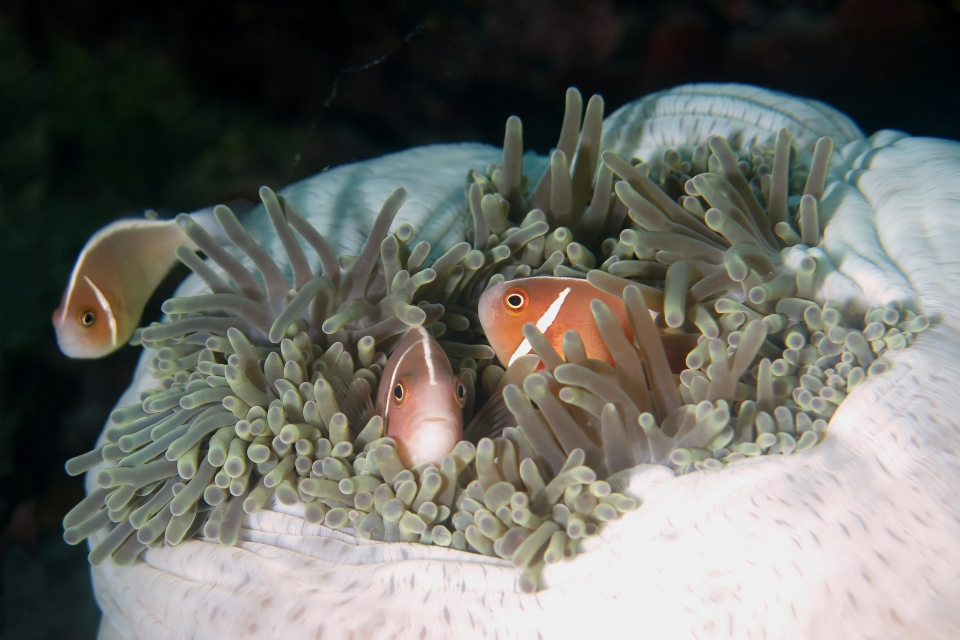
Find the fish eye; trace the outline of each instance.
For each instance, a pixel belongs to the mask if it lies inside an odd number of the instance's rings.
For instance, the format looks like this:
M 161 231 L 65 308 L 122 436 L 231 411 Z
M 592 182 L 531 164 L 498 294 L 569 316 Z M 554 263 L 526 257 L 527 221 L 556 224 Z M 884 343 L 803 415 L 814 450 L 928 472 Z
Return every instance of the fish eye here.
M 528 301 L 528 296 L 526 291 L 519 286 L 508 291 L 503 298 L 505 309 L 512 314 L 518 314 L 526 308 Z
M 92 327 L 96 320 L 96 313 L 92 308 L 86 307 L 80 311 L 79 316 L 79 321 L 82 326 L 86 328 Z
M 461 407 L 465 404 L 467 393 L 466 387 L 462 382 L 458 382 L 456 390 L 457 400 Z
M 404 400 L 405 394 L 404 388 L 402 384 L 398 382 L 393 390 L 393 395 L 395 399 L 398 404 L 402 404 Z

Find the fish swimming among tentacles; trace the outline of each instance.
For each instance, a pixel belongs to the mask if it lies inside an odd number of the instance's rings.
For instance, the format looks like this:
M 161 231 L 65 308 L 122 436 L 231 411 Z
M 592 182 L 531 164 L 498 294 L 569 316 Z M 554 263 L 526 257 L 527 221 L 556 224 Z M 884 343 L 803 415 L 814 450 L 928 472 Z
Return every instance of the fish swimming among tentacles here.
M 466 386 L 454 373 L 446 354 L 431 333 L 420 326 L 409 329 L 390 357 L 380 379 L 376 407 L 386 426 L 386 435 L 396 440 L 399 457 L 408 468 L 427 461 L 439 464 L 463 437 L 463 410 L 467 397 Z
M 118 220 L 97 231 L 88 241 L 78 257 L 59 306 L 53 314 L 52 319 L 61 351 L 71 358 L 98 358 L 108 355 L 123 345 L 131 338 L 149 299 L 178 259 L 177 249 L 181 244 L 196 250 L 195 245 L 181 229 L 176 220 L 158 220 L 149 218 Z M 210 207 L 188 215 L 203 226 L 219 232 Z
M 587 358 L 600 360 L 614 366 L 614 360 L 595 323 L 590 306 L 592 300 L 599 299 L 612 310 L 627 338 L 633 341 L 634 332 L 622 299 L 599 289 L 583 279 L 546 276 L 506 281 L 490 286 L 481 296 L 478 311 L 486 336 L 502 364 L 507 367 L 522 356 L 532 351 L 532 346 L 523 334 L 523 325 L 533 323 L 558 353 L 563 354 L 562 346 L 564 333 L 573 330 L 579 335 Z M 662 334 L 661 338 L 672 369 L 677 372 L 685 368 L 683 362 L 687 352 L 696 345 L 685 334 Z

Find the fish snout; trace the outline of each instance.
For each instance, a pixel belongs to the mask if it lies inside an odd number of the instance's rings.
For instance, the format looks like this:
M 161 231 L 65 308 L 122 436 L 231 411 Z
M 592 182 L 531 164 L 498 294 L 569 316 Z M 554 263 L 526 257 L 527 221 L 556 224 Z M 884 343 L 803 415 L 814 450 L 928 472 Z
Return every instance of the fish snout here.
M 110 352 L 102 353 L 92 346 L 78 330 L 68 322 L 57 322 L 62 316 L 62 312 L 58 309 L 54 314 L 54 329 L 59 349 L 68 357 L 76 359 L 89 359 L 98 358 Z
M 81 341 L 76 342 L 63 339 L 58 338 L 58 347 L 65 356 L 75 359 L 95 359 L 103 357 L 109 354 L 113 350 L 100 348 L 86 344 Z
M 458 412 L 434 409 L 418 412 L 411 417 L 404 436 L 398 439 L 398 452 L 404 464 L 411 467 L 424 462 L 439 464 L 444 457 L 450 453 L 462 437 L 463 427 L 462 415 Z
M 493 327 L 496 319 L 496 315 L 500 294 L 501 286 L 495 285 L 486 290 L 481 296 L 478 305 L 478 313 L 482 327 L 487 330 Z
M 504 283 L 500 283 L 487 289 L 481 296 L 478 306 L 478 313 L 481 326 L 488 341 L 496 353 L 503 366 L 507 367 L 509 357 L 516 345 L 511 350 L 511 339 L 516 337 L 513 333 L 519 334 L 518 345 L 523 336 L 517 332 L 511 333 L 503 324 L 501 298 L 506 288 Z

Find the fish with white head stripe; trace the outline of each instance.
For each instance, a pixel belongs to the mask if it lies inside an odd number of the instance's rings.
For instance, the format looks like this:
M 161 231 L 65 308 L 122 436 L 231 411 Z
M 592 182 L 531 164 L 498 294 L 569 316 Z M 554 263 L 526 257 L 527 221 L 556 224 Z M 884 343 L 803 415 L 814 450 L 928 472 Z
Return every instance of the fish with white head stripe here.
M 431 333 L 422 327 L 411 327 L 390 356 L 380 379 L 376 407 L 386 426 L 386 435 L 397 441 L 399 458 L 408 468 L 424 462 L 439 463 L 462 438 L 463 430 L 462 412 L 467 396 L 466 387 L 454 373 L 445 353 Z

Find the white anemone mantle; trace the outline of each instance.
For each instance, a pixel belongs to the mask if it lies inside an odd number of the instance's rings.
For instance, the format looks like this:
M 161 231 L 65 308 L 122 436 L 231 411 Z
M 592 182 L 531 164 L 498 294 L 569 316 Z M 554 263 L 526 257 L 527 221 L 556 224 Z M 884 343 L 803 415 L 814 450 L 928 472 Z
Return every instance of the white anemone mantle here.
M 723 134 L 740 150 L 771 139 L 782 125 L 790 128 L 799 146 L 810 151 L 818 136 L 830 135 L 837 146 L 821 210 L 825 251 L 837 269 L 821 283 L 821 295 L 880 305 L 894 299 L 929 315 L 934 323 L 912 346 L 891 357 L 893 369 L 860 385 L 834 414 L 826 440 L 803 454 L 745 460 L 718 472 L 700 472 L 678 477 L 661 467 L 636 468 L 630 489 L 643 503 L 640 509 L 611 524 L 578 557 L 545 570 L 545 588 L 532 596 L 518 593 L 516 572 L 503 562 L 469 553 L 414 544 L 364 542 L 273 509 L 248 517 L 237 548 L 196 539 L 177 547 L 146 551 L 134 566 L 120 569 L 109 563 L 92 571 L 97 598 L 104 612 L 100 638 L 601 638 L 960 638 L 960 198 L 960 143 L 883 131 L 866 138 L 847 117 L 820 103 L 742 85 L 693 85 L 655 94 L 621 108 L 605 121 L 604 148 L 656 161 L 662 148 L 701 144 L 712 134 Z M 499 159 L 499 149 L 472 144 L 424 147 L 328 171 L 282 191 L 343 253 L 357 250 L 384 198 L 399 185 L 411 193 L 395 224 L 408 221 L 435 246 L 449 245 L 463 233 L 463 187 L 467 170 Z M 143 357 L 134 382 L 118 404 L 129 404 L 152 383 Z M 543 161 L 528 153 L 527 172 Z M 180 291 L 198 291 L 190 278 Z

